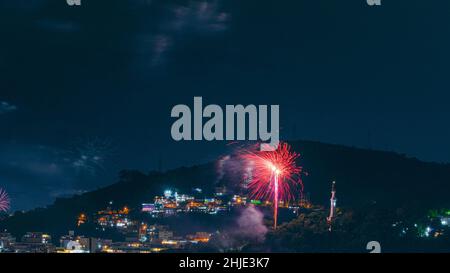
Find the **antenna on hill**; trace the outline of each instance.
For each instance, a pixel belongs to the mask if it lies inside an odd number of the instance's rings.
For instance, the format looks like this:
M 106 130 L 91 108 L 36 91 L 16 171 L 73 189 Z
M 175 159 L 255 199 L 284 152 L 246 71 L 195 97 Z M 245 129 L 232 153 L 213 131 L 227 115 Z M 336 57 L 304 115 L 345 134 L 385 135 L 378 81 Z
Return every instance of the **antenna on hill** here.
M 336 210 L 336 201 L 337 203 L 336 194 L 336 183 L 334 180 L 332 183 L 331 191 L 330 206 L 330 210 L 328 218 L 327 216 L 327 221 L 329 225 L 329 231 L 333 230 L 332 229 L 332 223 L 335 216 Z

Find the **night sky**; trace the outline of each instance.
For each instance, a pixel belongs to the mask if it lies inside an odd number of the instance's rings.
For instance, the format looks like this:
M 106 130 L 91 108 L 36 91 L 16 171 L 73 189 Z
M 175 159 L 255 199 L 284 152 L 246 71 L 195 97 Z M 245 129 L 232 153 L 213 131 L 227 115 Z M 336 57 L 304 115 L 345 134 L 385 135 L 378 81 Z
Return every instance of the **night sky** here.
M 28 209 L 50 203 L 56 197 L 79 193 L 115 182 L 119 170 L 129 168 L 146 172 L 158 169 L 161 161 L 163 169 L 192 165 L 213 160 L 230 149 L 226 142 L 174 142 L 170 135 L 172 107 L 177 104 L 193 105 L 193 96 L 203 96 L 204 104 L 280 104 L 281 139 L 303 139 L 400 152 L 427 161 L 450 162 L 450 111 L 448 105 L 450 101 L 450 1 L 384 0 L 381 7 L 369 7 L 364 0 L 294 0 L 290 1 L 238 0 L 205 1 L 137 0 L 82 0 L 82 7 L 69 7 L 64 0 L 0 0 L 0 138 L 0 187 L 7 190 L 12 200 L 12 209 Z

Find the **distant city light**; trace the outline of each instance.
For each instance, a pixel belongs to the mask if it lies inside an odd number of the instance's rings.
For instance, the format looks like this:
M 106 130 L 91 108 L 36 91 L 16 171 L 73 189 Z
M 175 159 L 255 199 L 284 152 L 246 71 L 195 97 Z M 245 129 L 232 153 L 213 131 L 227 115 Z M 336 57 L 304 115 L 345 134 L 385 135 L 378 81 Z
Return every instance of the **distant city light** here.
M 165 190 L 164 192 L 164 196 L 167 197 L 171 197 L 172 195 L 172 191 L 170 190 Z
M 426 227 L 424 235 L 426 236 L 424 237 L 429 237 L 430 236 L 430 232 L 432 231 L 431 227 Z

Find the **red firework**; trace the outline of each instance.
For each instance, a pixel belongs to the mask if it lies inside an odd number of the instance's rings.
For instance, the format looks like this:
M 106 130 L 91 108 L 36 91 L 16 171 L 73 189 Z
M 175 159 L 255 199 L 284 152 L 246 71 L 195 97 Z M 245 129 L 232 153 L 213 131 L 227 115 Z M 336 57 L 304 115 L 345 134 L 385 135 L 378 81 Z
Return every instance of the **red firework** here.
M 10 206 L 10 200 L 8 195 L 5 190 L 4 190 L 0 188 L 0 212 L 7 212 L 9 210 Z
M 303 186 L 300 176 L 302 168 L 296 165 L 296 160 L 300 155 L 292 151 L 290 147 L 287 143 L 280 143 L 277 150 L 273 151 L 268 151 L 248 152 L 242 155 L 252 169 L 252 176 L 248 186 L 252 198 L 270 201 L 274 204 L 274 229 L 277 224 L 278 204 L 280 201 L 287 202 L 295 198 L 296 193 L 302 194 Z

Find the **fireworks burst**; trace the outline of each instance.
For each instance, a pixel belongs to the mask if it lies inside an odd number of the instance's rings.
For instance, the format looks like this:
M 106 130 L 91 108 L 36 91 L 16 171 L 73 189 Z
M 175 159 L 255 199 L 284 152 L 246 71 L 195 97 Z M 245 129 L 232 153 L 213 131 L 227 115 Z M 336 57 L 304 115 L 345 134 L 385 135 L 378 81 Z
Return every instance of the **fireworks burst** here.
M 10 200 L 8 195 L 5 190 L 4 190 L 0 188 L 0 212 L 7 212 L 9 210 L 10 206 Z
M 86 173 L 94 175 L 100 170 L 104 170 L 104 166 L 106 159 L 112 156 L 112 152 L 111 143 L 107 141 L 96 138 L 80 141 L 69 153 L 70 157 L 69 161 L 73 167 L 77 170 L 78 173 Z
M 245 152 L 243 157 L 252 168 L 252 179 L 248 182 L 248 187 L 251 197 L 257 199 L 271 201 L 274 206 L 274 229 L 276 229 L 277 223 L 278 208 L 279 202 L 288 202 L 295 199 L 296 192 L 302 194 L 303 190 L 303 184 L 299 175 L 302 173 L 302 168 L 296 165 L 296 160 L 300 155 L 292 151 L 290 147 L 287 143 L 280 143 L 278 149 L 274 151 Z

